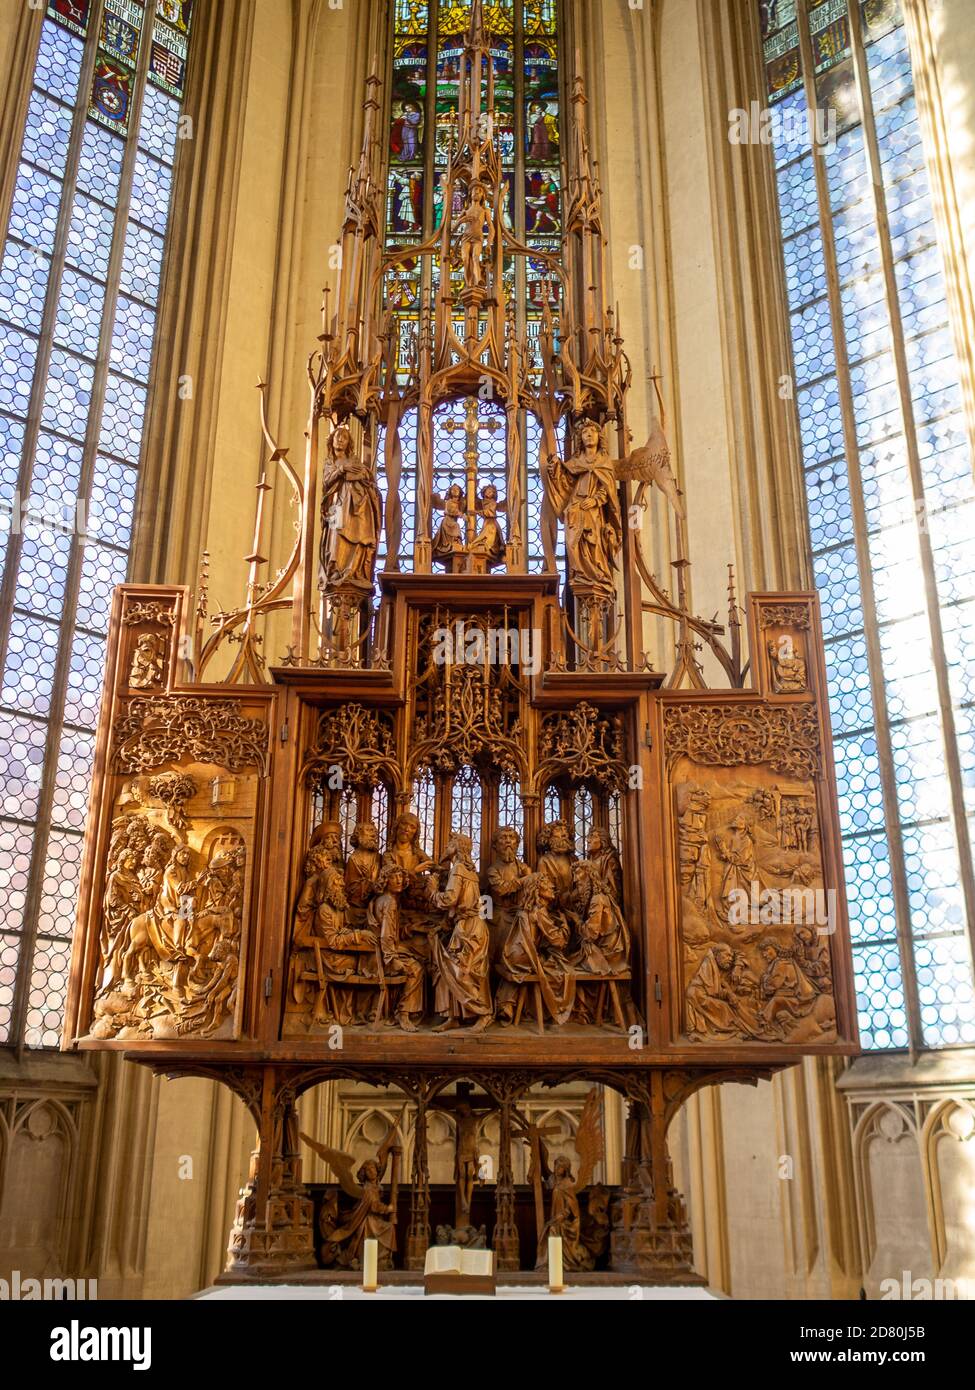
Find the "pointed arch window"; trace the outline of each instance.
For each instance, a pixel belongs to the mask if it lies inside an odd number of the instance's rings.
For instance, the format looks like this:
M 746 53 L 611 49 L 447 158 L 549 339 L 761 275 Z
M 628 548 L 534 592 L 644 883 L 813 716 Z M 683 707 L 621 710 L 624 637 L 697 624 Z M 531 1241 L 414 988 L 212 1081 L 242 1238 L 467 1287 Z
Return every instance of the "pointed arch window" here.
M 899 0 L 763 0 L 759 7 L 793 353 L 813 570 L 822 601 L 831 710 L 862 1042 L 870 1048 L 932 1048 L 975 1043 L 975 1008 L 971 956 L 975 916 L 972 827 L 975 810 L 975 584 L 970 553 L 975 520 L 971 443 L 915 95 L 908 33 Z
M 56 1047 L 59 1039 L 112 587 L 126 578 L 190 33 L 192 0 L 51 0 L 39 29 L 28 108 L 0 266 L 0 737 L 8 757 L 0 811 L 0 1046 Z

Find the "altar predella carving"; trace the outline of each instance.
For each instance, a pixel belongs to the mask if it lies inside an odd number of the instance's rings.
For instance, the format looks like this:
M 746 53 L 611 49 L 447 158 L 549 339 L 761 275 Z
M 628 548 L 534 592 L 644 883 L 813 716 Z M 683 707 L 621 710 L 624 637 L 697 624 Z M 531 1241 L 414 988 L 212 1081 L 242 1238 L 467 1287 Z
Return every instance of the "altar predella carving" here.
M 820 628 L 815 594 L 749 594 L 743 620 L 730 570 L 726 625 L 689 608 L 684 503 L 660 418 L 646 421 L 646 444 L 634 449 L 627 411 L 632 372 L 607 295 L 599 186 L 588 148 L 585 90 L 575 81 L 562 256 L 522 244 L 504 219 L 502 161 L 490 136 L 494 67 L 477 0 L 461 63 L 461 105 L 443 174 L 445 218 L 428 241 L 380 254 L 383 181 L 375 132 L 380 82 L 369 78 L 362 158 L 350 177 L 339 275 L 309 367 L 310 407 L 302 467 L 275 441 L 259 394 L 267 460 L 290 488 L 298 510 L 294 547 L 279 570 L 264 574 L 266 476 L 261 475 L 243 604 L 210 614 L 205 560 L 194 602 L 180 586 L 123 585 L 115 595 L 64 1046 L 117 1048 L 161 1072 L 216 1077 L 245 1100 L 259 1137 L 231 1236 L 227 1278 L 283 1276 L 320 1267 L 331 1278 L 355 1277 L 365 1239 L 378 1239 L 385 1271 L 419 1270 L 433 1241 L 493 1248 L 498 1270 L 532 1279 L 547 1234 L 559 1234 L 570 1278 L 694 1279 L 686 1214 L 667 1160 L 666 1128 L 684 1098 L 705 1084 L 763 1079 L 807 1053 L 851 1054 L 856 1036 Z M 360 1155 L 299 1130 L 296 1106 L 304 1090 L 343 1077 L 385 1088 L 388 1122 Z M 430 269 L 415 338 L 402 353 L 381 290 L 405 257 Z M 550 1126 L 531 1118 L 525 1098 L 570 1081 L 589 1085 L 570 1146 L 554 1153 Z M 529 341 L 504 267 L 530 257 L 551 281 L 536 339 Z M 675 595 L 651 571 L 633 517 L 655 504 L 670 527 Z M 430 1182 L 428 1125 L 452 1125 L 457 1159 L 449 1193 Z M 669 674 L 653 670 L 644 644 L 646 615 L 672 623 L 675 655 Z M 621 1162 L 608 1169 L 602 1115 L 610 1094 L 623 1097 L 628 1118 Z M 413 535 L 404 537 L 404 420 L 415 415 Z M 538 478 L 541 567 L 528 571 L 528 470 Z M 302 1182 L 302 1149 L 323 1159 L 329 1180 L 313 1201 Z M 504 431 L 504 477 L 482 473 L 482 442 Z M 538 459 L 527 460 L 518 421 L 528 412 L 539 424 Z M 707 689 L 702 650 L 725 684 Z M 434 469 L 435 440 L 453 461 Z

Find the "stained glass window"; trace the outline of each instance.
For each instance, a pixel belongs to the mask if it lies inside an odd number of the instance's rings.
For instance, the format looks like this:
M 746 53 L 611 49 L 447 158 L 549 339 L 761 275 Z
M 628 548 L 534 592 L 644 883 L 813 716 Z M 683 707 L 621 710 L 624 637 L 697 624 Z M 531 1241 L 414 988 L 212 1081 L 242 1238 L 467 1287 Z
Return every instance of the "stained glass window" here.
M 0 814 L 0 1046 L 55 1047 L 59 1040 L 112 587 L 126 575 L 191 16 L 191 0 L 51 0 L 40 29 L 28 110 L 0 272 L 0 433 L 0 543 L 3 549 L 0 600 L 0 736 L 9 757 Z
M 443 216 L 443 176 L 458 98 L 458 83 L 465 36 L 471 21 L 471 0 L 397 0 L 393 7 L 386 213 L 386 249 L 417 246 L 439 225 Z M 556 0 L 487 0 L 482 9 L 495 69 L 494 128 L 508 191 L 505 213 L 514 232 L 531 248 L 559 254 L 562 225 L 559 42 Z M 409 259 L 388 271 L 383 294 L 397 321 L 398 364 L 404 376 L 415 346 L 421 302 L 429 302 L 432 271 Z M 541 538 L 542 487 L 538 471 L 540 432 L 534 417 L 523 414 L 517 425 L 522 432 L 524 467 L 522 528 L 529 572 L 543 569 Z M 504 271 L 517 298 L 519 331 L 535 344 L 545 297 L 557 309 L 557 287 L 544 280 L 539 261 L 513 263 Z M 415 521 L 416 415 L 409 415 L 401 427 L 403 458 L 403 540 L 399 558 L 404 569 L 411 565 Z M 491 437 L 490 464 L 498 464 L 503 497 L 505 438 L 503 430 Z M 462 457 L 463 446 L 453 449 L 454 458 Z
M 970 935 L 975 914 L 971 841 L 975 794 L 975 579 L 971 538 L 975 531 L 970 449 L 915 96 L 907 34 L 898 0 L 765 0 L 760 9 L 814 571 L 823 606 L 831 710 L 862 1039 L 869 1048 L 934 1048 L 975 1042 Z

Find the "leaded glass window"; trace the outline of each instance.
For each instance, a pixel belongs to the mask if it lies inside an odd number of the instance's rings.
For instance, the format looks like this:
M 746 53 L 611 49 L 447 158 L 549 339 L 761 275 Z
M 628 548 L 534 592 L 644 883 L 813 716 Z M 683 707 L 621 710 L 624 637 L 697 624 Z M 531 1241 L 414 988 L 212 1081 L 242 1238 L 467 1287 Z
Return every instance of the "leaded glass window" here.
M 30 99 L 0 269 L 0 513 L 2 552 L 0 603 L 0 736 L 8 753 L 0 813 L 0 1045 L 57 1046 L 61 1023 L 112 588 L 126 577 L 191 19 L 191 0 L 51 0 L 39 32 Z
M 481 859 L 481 822 L 483 791 L 481 780 L 474 767 L 464 766 L 453 777 L 451 787 L 450 822 L 451 831 L 469 837 L 472 844 L 472 857 L 475 865 L 479 870 Z
M 524 823 L 524 811 L 518 785 L 506 776 L 501 778 L 498 787 L 498 804 L 497 827 L 511 827 L 517 830 L 523 841 Z M 522 844 L 521 853 L 525 849 Z
M 822 599 L 833 730 L 862 1040 L 868 1048 L 931 1048 L 975 1042 L 971 941 L 975 904 L 970 835 L 975 793 L 975 585 L 971 539 L 975 529 L 971 452 L 913 84 L 908 37 L 898 0 L 769 0 L 760 7 L 814 574 Z
M 426 856 L 433 857 L 436 835 L 436 784 L 431 773 L 427 769 L 413 781 L 412 810 L 420 821 L 420 843 Z

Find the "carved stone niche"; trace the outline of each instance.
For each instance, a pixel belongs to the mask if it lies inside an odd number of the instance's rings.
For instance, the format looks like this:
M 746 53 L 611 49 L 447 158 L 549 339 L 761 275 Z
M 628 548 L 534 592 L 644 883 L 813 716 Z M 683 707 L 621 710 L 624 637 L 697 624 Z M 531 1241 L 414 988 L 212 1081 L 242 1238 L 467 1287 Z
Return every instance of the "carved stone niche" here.
M 186 760 L 125 778 L 115 796 L 101 905 L 99 951 L 88 1039 L 170 1039 L 190 1036 L 218 1040 L 239 1035 L 239 975 L 242 960 L 250 868 L 254 859 L 254 833 L 259 777 L 255 770 L 233 772 L 215 763 Z
M 832 1043 L 837 1040 L 832 951 L 838 912 L 836 896 L 825 889 L 815 781 L 768 766 L 701 766 L 685 756 L 675 764 L 671 777 L 678 850 L 679 935 L 681 962 L 683 1033 L 692 1042 Z

